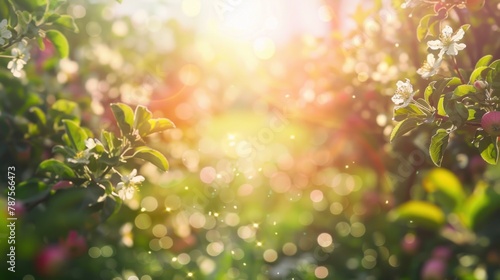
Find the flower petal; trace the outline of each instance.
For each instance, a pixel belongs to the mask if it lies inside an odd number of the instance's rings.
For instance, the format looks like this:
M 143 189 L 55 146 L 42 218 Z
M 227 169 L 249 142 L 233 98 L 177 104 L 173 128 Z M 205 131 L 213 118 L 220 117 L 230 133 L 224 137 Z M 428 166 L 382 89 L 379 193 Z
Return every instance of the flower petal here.
M 460 28 L 455 35 L 452 36 L 451 40 L 456 42 L 462 39 L 465 33 L 463 29 L 461 28 Z
M 432 40 L 427 42 L 428 47 L 432 49 L 433 50 L 442 49 L 443 47 L 443 43 L 439 40 Z

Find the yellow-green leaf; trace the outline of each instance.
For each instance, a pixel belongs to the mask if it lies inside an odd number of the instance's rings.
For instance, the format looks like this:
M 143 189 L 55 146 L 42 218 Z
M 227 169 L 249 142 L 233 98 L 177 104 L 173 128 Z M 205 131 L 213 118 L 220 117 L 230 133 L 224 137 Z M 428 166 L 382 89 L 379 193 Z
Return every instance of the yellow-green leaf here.
M 69 44 L 66 38 L 60 31 L 56 30 L 48 30 L 46 33 L 46 38 L 51 41 L 55 48 L 57 53 L 58 54 L 60 58 L 65 58 L 69 56 Z
M 435 230 L 440 228 L 445 222 L 445 214 L 440 208 L 435 205 L 428 202 L 422 201 L 410 201 L 403 204 L 397 208 L 392 211 L 389 215 L 389 219 L 396 221 L 403 221 L 413 225 L 418 226 L 429 229 Z

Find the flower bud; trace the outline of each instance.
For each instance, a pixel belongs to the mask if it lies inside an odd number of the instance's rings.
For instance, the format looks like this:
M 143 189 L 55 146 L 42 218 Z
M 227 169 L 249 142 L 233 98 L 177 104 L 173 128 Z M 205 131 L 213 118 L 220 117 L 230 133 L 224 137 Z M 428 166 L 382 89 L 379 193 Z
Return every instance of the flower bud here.
M 486 88 L 487 88 L 488 84 L 486 81 L 478 80 L 473 83 L 475 84 L 473 84 L 476 89 L 482 90 Z

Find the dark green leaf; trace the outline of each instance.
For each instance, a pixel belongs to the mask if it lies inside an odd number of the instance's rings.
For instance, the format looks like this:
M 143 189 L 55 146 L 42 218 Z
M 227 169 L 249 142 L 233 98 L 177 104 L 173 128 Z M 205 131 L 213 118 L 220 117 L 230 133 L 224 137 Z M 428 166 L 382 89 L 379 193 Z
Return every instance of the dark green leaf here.
M 169 168 L 169 164 L 165 156 L 158 151 L 148 147 L 144 146 L 136 148 L 134 155 L 132 157 L 142 159 L 152 163 L 160 169 L 166 172 Z
M 104 203 L 101 214 L 101 221 L 105 221 L 114 214 L 118 212 L 122 204 L 122 200 L 119 197 L 107 196 L 105 200 L 104 199 Z
M 57 145 L 53 147 L 52 150 L 53 153 L 58 153 L 66 157 L 74 157 L 76 154 L 75 150 L 70 147 L 61 145 Z
M 456 100 L 450 100 L 450 95 L 445 95 L 444 110 L 445 108 L 446 113 L 450 118 L 451 121 L 455 126 L 460 127 L 465 124 L 469 117 L 469 112 L 468 110 L 463 103 L 455 101 Z
M 66 38 L 60 31 L 56 30 L 48 30 L 46 33 L 46 38 L 51 41 L 55 48 L 57 53 L 58 54 L 60 58 L 65 58 L 69 56 L 69 44 Z
M 438 129 L 434 135 L 432 136 L 430 145 L 429 150 L 430 156 L 433 162 L 436 166 L 440 166 L 443 158 L 444 152 L 448 144 L 449 136 L 448 132 L 444 129 Z
M 75 174 L 72 168 L 71 168 L 62 162 L 58 161 L 54 159 L 49 159 L 40 163 L 37 170 L 37 174 L 39 174 L 51 177 L 64 178 L 71 178 L 75 177 Z
M 110 105 L 115 118 L 122 133 L 123 136 L 128 135 L 132 132 L 132 128 L 134 123 L 134 113 L 132 109 L 127 105 L 122 103 L 115 103 Z

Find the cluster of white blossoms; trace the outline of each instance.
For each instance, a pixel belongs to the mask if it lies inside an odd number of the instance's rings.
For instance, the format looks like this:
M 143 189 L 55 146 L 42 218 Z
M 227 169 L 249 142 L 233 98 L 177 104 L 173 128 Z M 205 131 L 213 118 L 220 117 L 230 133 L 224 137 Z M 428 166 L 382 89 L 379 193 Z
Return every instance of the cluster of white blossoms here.
M 441 32 L 440 36 L 438 40 L 432 40 L 427 42 L 427 46 L 432 50 L 440 50 L 436 59 L 435 54 L 428 54 L 427 58 L 422 67 L 417 70 L 417 73 L 423 77 L 421 78 L 427 79 L 432 76 L 436 74 L 439 70 L 444 55 L 455 56 L 458 54 L 458 51 L 462 50 L 467 46 L 463 43 L 458 43 L 463 37 L 465 33 L 461 27 L 455 34 L 450 26 L 445 26 Z
M 11 49 L 11 56 L 3 56 L 1 57 L 12 58 L 12 60 L 8 63 L 7 68 L 12 72 L 13 76 L 17 77 L 21 77 L 23 72 L 22 70 L 27 62 L 30 58 L 30 55 L 27 41 L 23 39 L 18 43 Z M 12 32 L 8 28 L 8 24 L 7 19 L 3 19 L 0 23 L 0 47 L 6 44 L 11 37 L 12 39 Z
M 432 50 L 439 50 L 437 57 L 433 54 L 429 53 L 422 67 L 417 70 L 417 73 L 422 76 L 422 78 L 426 79 L 438 73 L 444 55 L 454 56 L 458 55 L 458 51 L 462 50 L 467 46 L 463 43 L 458 43 L 464 36 L 464 31 L 461 27 L 455 34 L 450 26 L 445 26 L 442 31 L 438 40 L 432 40 L 427 42 L 427 46 Z M 397 88 L 392 100 L 396 105 L 395 109 L 406 107 L 413 101 L 413 97 L 415 93 L 409 79 L 404 80 L 406 81 L 398 81 L 396 85 Z M 413 2 L 410 0 L 405 2 L 408 4 Z

